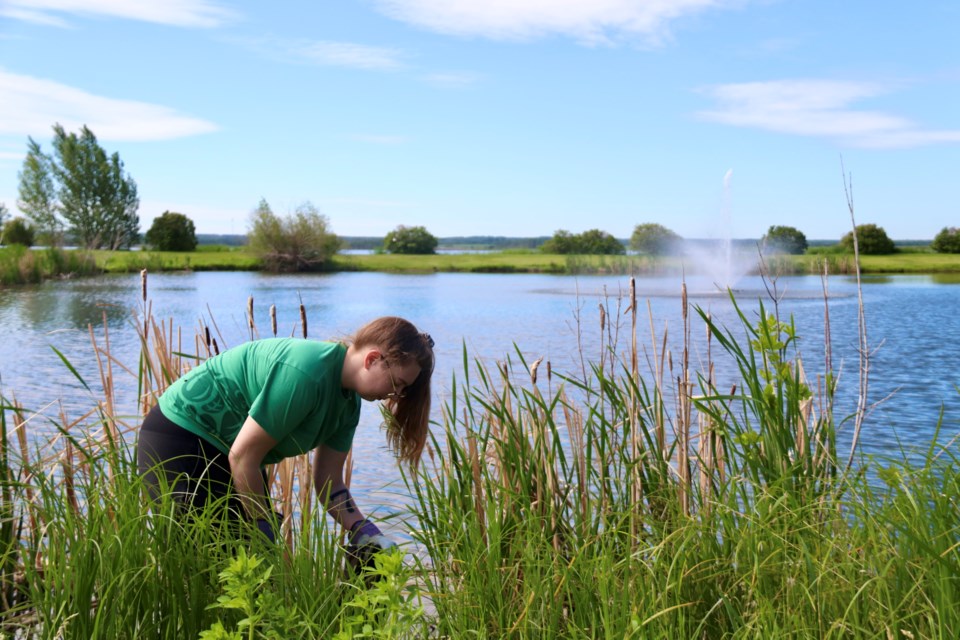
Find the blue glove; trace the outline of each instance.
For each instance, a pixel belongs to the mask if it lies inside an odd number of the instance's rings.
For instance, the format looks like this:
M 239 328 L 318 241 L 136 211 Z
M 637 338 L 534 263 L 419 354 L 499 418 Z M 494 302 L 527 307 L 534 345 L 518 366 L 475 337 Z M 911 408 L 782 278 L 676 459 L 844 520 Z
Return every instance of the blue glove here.
M 349 537 L 350 541 L 347 550 L 356 567 L 371 566 L 374 556 L 379 552 L 395 548 L 396 544 L 387 538 L 371 520 L 363 519 L 358 521 L 351 527 Z

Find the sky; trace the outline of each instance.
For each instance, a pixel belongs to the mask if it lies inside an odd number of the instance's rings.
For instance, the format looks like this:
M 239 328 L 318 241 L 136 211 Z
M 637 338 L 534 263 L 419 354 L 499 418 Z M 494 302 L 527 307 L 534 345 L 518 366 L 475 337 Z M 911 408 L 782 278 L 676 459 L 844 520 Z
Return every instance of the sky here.
M 382 236 L 399 225 L 421 225 L 438 237 L 481 235 L 525 237 L 599 229 L 626 239 L 638 223 L 660 223 L 686 238 L 760 238 L 771 225 L 793 225 L 811 239 L 838 239 L 851 228 L 850 195 L 856 224 L 880 224 L 893 239 L 932 239 L 942 227 L 960 226 L 960 12 L 958 0 L 451 0 L 347 0 L 270 2 L 206 0 L 0 0 L 0 200 L 16 216 L 19 177 L 30 136 L 49 153 L 55 122 L 73 133 L 88 125 L 107 153 L 117 152 L 139 188 L 141 231 L 168 209 L 191 217 L 199 233 L 243 234 L 261 198 L 280 216 L 309 201 L 329 219 L 331 231 L 344 236 Z

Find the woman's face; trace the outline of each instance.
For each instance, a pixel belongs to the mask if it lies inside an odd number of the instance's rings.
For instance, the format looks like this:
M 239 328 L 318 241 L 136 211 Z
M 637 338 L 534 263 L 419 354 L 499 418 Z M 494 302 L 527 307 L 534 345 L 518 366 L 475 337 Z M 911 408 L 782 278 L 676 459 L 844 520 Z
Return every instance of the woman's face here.
M 367 355 L 366 361 L 365 374 L 357 389 L 362 398 L 373 401 L 404 397 L 406 390 L 420 376 L 421 368 L 414 360 L 405 363 L 391 361 L 377 351 Z

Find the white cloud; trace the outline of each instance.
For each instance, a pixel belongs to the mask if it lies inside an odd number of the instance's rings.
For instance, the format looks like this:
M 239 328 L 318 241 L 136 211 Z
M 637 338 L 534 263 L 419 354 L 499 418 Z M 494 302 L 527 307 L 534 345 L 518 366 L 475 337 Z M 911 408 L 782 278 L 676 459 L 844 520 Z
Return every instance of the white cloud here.
M 66 26 L 64 15 L 87 15 L 106 16 L 185 27 L 216 27 L 232 17 L 233 13 L 216 3 L 208 0 L 0 0 L 0 14 L 10 18 L 57 26 Z
M 658 42 L 668 35 L 668 26 L 671 21 L 712 8 L 721 8 L 742 5 L 744 0 L 485 0 L 481 2 L 474 0 L 375 0 L 382 11 L 391 17 L 442 33 L 502 39 L 524 40 L 553 34 L 567 36 L 589 43 L 605 42 L 622 37 L 639 36 L 651 42 Z
M 379 47 L 346 42 L 329 41 L 294 40 L 272 37 L 251 39 L 235 39 L 234 41 L 262 54 L 286 61 L 323 66 L 332 66 L 377 71 L 390 71 L 405 67 L 403 51 L 393 48 Z
M 718 101 L 718 109 L 703 111 L 698 114 L 702 119 L 737 126 L 753 128 L 796 135 L 835 138 L 853 146 L 879 148 L 899 148 L 960 141 L 960 130 L 935 131 L 925 130 L 908 119 L 881 111 L 857 110 L 850 106 L 857 101 L 888 93 L 889 89 L 878 84 L 824 80 L 780 80 L 776 81 L 741 83 L 715 86 L 705 91 Z
M 100 139 L 119 141 L 141 141 L 177 138 L 211 132 L 219 129 L 214 123 L 182 114 L 168 107 L 141 102 L 97 96 L 79 89 L 48 80 L 10 73 L 0 69 L 0 135 L 49 137 L 52 124 L 59 123 L 70 132 L 86 124 Z
M 292 46 L 290 52 L 307 62 L 320 65 L 337 66 L 370 70 L 390 70 L 399 68 L 403 66 L 401 61 L 402 55 L 399 50 L 390 48 L 376 47 L 344 42 L 324 41 L 316 41 Z

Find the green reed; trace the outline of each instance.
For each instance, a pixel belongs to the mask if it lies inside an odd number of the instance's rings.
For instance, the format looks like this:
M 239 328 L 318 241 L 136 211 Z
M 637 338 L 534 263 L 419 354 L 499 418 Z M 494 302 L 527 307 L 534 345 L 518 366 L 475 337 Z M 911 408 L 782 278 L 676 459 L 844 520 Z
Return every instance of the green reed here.
M 597 638 L 838 637 L 954 637 L 960 626 L 957 606 L 960 518 L 956 447 L 929 450 L 925 468 L 905 472 L 902 462 L 841 471 L 833 411 L 834 377 L 829 370 L 812 385 L 797 354 L 795 326 L 762 308 L 754 324 L 738 308 L 741 336 L 715 324 L 702 310 L 698 314 L 711 338 L 738 367 L 740 383 L 731 390 L 718 391 L 709 359 L 701 372 L 691 373 L 686 343 L 675 362 L 659 340 L 653 340 L 650 373 L 639 375 L 635 317 L 624 354 L 607 342 L 599 361 L 581 378 L 548 373 L 546 386 L 519 352 L 492 371 L 464 355 L 463 374 L 444 406 L 443 428 L 432 443 L 431 459 L 418 474 L 406 476 L 414 502 L 415 536 L 426 552 L 421 566 L 441 636 Z M 869 480 L 881 468 L 896 481 L 889 491 L 878 494 Z M 692 323 L 685 311 L 683 335 L 689 337 Z

